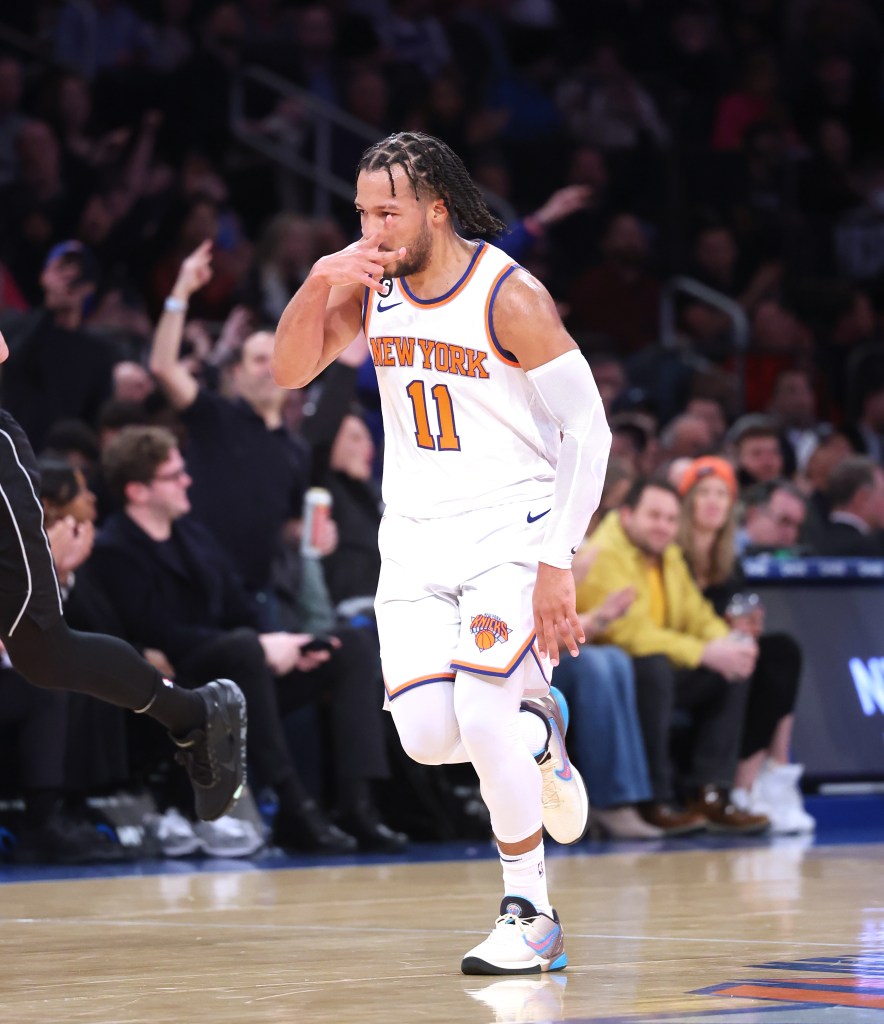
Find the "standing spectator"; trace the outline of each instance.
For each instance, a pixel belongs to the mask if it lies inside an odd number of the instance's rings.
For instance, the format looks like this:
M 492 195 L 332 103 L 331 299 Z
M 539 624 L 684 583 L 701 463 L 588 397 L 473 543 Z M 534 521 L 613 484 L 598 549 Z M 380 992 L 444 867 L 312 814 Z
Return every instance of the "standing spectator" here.
M 28 121 L 18 132 L 16 141 L 19 170 L 18 179 L 0 190 L 0 238 L 4 247 L 5 261 L 29 303 L 36 305 L 40 300 L 40 277 L 49 248 L 60 239 L 73 237 L 86 196 L 75 191 L 63 178 L 58 140 L 47 123 L 40 121 Z
M 578 609 L 586 610 L 601 605 L 610 594 L 634 586 L 637 598 L 629 609 L 600 632 L 599 639 L 620 646 L 633 658 L 638 708 L 654 798 L 642 808 L 645 820 L 673 836 L 704 828 L 734 834 L 757 834 L 768 827 L 768 818 L 739 810 L 730 798 L 740 746 L 748 689 L 745 683 L 754 669 L 758 652 L 756 642 L 739 638 L 702 596 L 675 541 L 678 529 L 680 504 L 677 492 L 667 483 L 640 479 L 632 486 L 619 511 L 610 513 L 592 537 L 598 554 L 578 592 Z M 674 809 L 675 783 L 670 754 L 670 735 L 675 709 L 690 711 L 693 721 L 693 742 L 686 784 L 690 800 L 687 812 Z
M 7 326 L 11 354 L 2 375 L 2 400 L 5 408 L 18 419 L 36 449 L 44 447 L 49 427 L 61 418 L 78 418 L 94 425 L 101 405 L 110 395 L 113 354 L 104 342 L 83 328 L 84 311 L 98 284 L 99 270 L 92 253 L 78 242 L 70 241 L 56 246 L 50 253 L 41 276 L 44 299 L 43 307 Z
M 586 271 L 574 281 L 568 300 L 570 306 L 569 325 L 574 331 L 602 336 L 620 352 L 631 353 L 646 348 L 658 339 L 660 324 L 660 284 L 648 268 L 650 249 L 644 228 L 633 213 L 618 213 L 611 218 L 601 244 L 602 262 Z
M 71 4 L 62 6 L 55 27 L 55 57 L 61 64 L 76 69 L 90 80 L 100 71 L 128 67 L 143 57 L 148 47 L 148 37 L 145 25 L 128 4 L 119 0 L 93 0 L 88 6 Z
M 737 484 L 733 468 L 723 459 L 711 457 L 695 460 L 681 477 L 679 488 L 683 501 L 678 541 L 697 584 L 716 611 L 731 627 L 758 643 L 758 659 L 747 685 L 749 689 L 740 753 L 732 794 L 735 803 L 743 810 L 770 817 L 772 833 L 810 832 L 816 824 L 803 808 L 799 783 L 802 766 L 790 764 L 790 747 L 802 662 L 801 651 L 794 639 L 785 633 L 765 633 L 763 607 L 757 604 L 749 611 L 730 604 L 746 582 L 735 559 L 734 536 L 736 525 Z
M 12 56 L 2 55 L 0 59 L 0 187 L 8 185 L 17 177 L 18 161 L 16 144 L 18 134 L 26 122 L 26 118 L 20 109 L 23 88 L 22 83 L 22 71 L 20 62 Z

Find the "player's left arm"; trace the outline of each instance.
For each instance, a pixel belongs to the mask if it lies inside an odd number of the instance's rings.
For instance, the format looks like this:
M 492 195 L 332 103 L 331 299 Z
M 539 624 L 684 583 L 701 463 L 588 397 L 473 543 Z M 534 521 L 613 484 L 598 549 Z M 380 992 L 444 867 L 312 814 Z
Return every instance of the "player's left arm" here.
M 562 445 L 557 464 L 552 509 L 548 515 L 533 601 L 538 647 L 542 655 L 549 654 L 554 665 L 558 660 L 559 637 L 574 657 L 586 637 L 576 612 L 574 580 L 570 570 L 572 559 L 584 537 L 590 518 L 599 505 L 612 438 L 598 391 L 587 362 L 562 323 L 552 299 L 543 285 L 524 270 L 518 270 L 505 281 L 493 308 L 493 327 L 502 347 L 514 355 L 529 378 L 540 403 L 562 432 Z

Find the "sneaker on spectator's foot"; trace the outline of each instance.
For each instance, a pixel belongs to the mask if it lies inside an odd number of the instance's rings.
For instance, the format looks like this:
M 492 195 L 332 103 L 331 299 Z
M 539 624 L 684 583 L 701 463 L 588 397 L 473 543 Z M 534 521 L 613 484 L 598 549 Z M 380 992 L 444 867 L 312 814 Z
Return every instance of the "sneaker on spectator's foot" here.
M 128 859 L 125 849 L 106 832 L 96 828 L 88 822 L 75 819 L 60 811 L 38 826 L 22 828 L 17 836 L 12 856 L 19 863 L 79 865 L 83 864 L 117 862 Z
M 589 804 L 586 788 L 580 774 L 570 761 L 564 740 L 568 719 L 568 706 L 563 694 L 556 687 L 551 687 L 549 696 L 525 698 L 521 701 L 521 709 L 539 715 L 546 722 L 548 733 L 547 749 L 536 757 L 543 777 L 542 806 L 543 825 L 550 836 L 560 844 L 574 844 L 584 837 L 588 826 Z
M 188 770 L 194 791 L 196 814 L 202 821 L 216 820 L 232 808 L 243 789 L 246 758 L 246 705 L 244 695 L 232 680 L 220 679 L 211 682 L 194 691 L 202 696 L 206 706 L 206 723 L 203 729 L 193 730 L 184 738 L 172 737 L 179 749 L 175 759 Z
M 250 857 L 264 846 L 264 839 L 254 824 L 250 821 L 224 814 L 220 819 L 207 822 L 201 821 L 194 824 L 194 832 L 203 851 L 208 857 L 231 858 Z
M 756 813 L 766 814 L 771 820 L 771 834 L 797 834 L 813 832 L 816 826 L 815 820 L 805 809 L 799 782 L 804 768 L 799 764 L 783 764 L 768 760 L 759 774 L 748 796 L 749 809 Z
M 200 851 L 201 844 L 192 824 L 180 812 L 177 808 L 171 807 L 162 814 L 150 814 L 145 819 L 145 827 L 148 833 L 156 842 L 163 856 L 173 858 L 190 856 Z
M 504 896 L 501 905 L 500 914 L 489 937 L 466 954 L 461 965 L 462 973 L 470 975 L 490 975 L 535 974 L 563 969 L 567 964 L 562 929 L 555 910 L 552 917 L 537 911 L 531 902 L 521 897 Z

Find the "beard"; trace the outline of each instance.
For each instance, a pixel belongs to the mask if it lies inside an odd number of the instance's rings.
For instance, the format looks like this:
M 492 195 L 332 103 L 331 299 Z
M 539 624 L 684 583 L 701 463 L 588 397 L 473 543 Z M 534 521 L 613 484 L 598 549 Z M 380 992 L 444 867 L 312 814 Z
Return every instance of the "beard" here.
M 406 244 L 406 256 L 394 264 L 386 268 L 383 276 L 391 278 L 400 278 L 423 272 L 428 267 L 432 248 L 432 236 L 429 228 L 424 222 L 420 231 L 411 244 Z

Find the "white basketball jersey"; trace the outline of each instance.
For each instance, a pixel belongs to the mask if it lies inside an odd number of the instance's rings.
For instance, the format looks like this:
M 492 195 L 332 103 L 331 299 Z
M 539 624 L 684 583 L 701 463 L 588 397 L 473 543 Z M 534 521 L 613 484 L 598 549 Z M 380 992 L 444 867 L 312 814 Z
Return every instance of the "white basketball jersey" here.
M 503 348 L 493 330 L 492 313 L 500 286 L 518 266 L 502 250 L 480 241 L 463 276 L 446 294 L 430 300 L 416 297 L 402 278 L 394 280 L 391 293 L 383 298 L 367 288 L 363 306 L 363 324 L 378 378 L 385 434 L 383 497 L 386 504 L 401 515 L 418 518 L 443 516 L 511 502 L 551 496 L 561 436 L 514 356 Z

